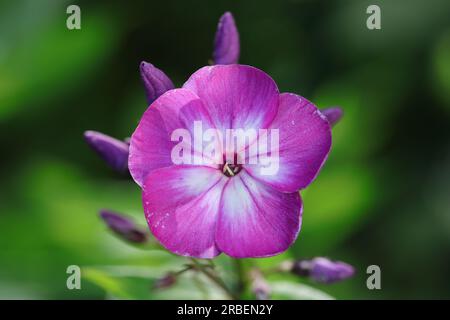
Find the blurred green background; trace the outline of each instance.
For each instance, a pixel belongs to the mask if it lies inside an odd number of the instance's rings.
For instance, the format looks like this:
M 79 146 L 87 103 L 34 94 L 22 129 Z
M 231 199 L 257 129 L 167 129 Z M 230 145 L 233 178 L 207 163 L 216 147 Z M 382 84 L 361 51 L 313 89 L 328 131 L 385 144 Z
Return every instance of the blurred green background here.
M 317 287 L 336 298 L 450 298 L 450 2 L 446 0 L 326 1 L 301 0 L 277 1 L 94 1 L 19 0 L 0 2 L 0 139 L 2 147 L 0 173 L 0 298 L 46 299 L 195 297 L 188 282 L 165 294 L 150 292 L 149 282 L 183 262 L 167 253 L 142 251 L 122 243 L 110 234 L 98 217 L 98 208 L 111 208 L 134 216 L 144 226 L 139 187 L 111 171 L 87 146 L 82 138 L 83 130 L 94 129 L 122 139 L 131 135 L 147 105 L 138 70 L 140 60 L 146 60 L 161 68 L 180 86 L 192 72 L 207 64 L 212 52 L 212 43 L 218 18 L 227 9 L 234 14 L 241 36 L 241 63 L 254 65 L 272 75 L 281 90 L 299 93 L 320 106 L 341 105 L 346 115 L 333 130 L 333 151 L 318 179 L 304 193 L 304 210 L 302 231 L 295 245 L 285 256 L 258 262 L 270 264 L 286 256 L 299 257 L 327 256 L 351 263 L 358 271 L 356 278 L 334 285 Z M 82 291 L 66 289 L 66 267 L 73 264 L 83 266 Z M 66 8 L 70 3 L 81 6 L 82 29 L 71 31 L 66 28 Z M 377 3 L 381 8 L 382 30 L 369 31 L 366 27 L 366 7 Z M 380 265 L 382 273 L 382 290 L 366 289 L 366 267 L 372 264 Z M 227 270 L 228 259 L 223 257 L 219 259 Z M 293 284 L 300 280 L 288 278 Z

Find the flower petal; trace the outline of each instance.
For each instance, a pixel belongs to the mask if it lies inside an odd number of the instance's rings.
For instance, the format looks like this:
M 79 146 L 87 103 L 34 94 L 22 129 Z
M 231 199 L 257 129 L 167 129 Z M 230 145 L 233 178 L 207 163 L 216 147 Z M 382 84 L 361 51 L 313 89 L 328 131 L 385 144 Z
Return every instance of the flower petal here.
M 271 145 L 269 149 L 273 156 L 272 163 L 275 165 L 274 170 L 262 170 L 263 166 L 268 166 L 259 161 L 249 158 L 246 163 L 259 163 L 253 164 L 245 165 L 245 169 L 254 177 L 283 192 L 294 192 L 307 186 L 314 180 L 326 159 L 331 147 L 331 129 L 327 120 L 313 104 L 304 98 L 294 94 L 286 93 L 280 95 L 280 101 L 278 114 L 270 126 L 269 130 L 278 129 L 279 137 L 279 144 L 278 148 Z M 268 131 L 265 140 L 270 141 L 272 132 Z M 258 142 L 264 142 L 263 136 L 258 136 Z M 279 158 L 278 170 L 276 170 L 276 159 Z M 266 143 L 260 143 L 264 146 Z
M 146 111 L 142 117 L 138 126 L 131 138 L 130 145 L 130 151 L 128 163 L 131 174 L 136 183 L 141 186 L 145 181 L 148 174 L 152 171 L 156 169 L 173 165 L 171 154 L 173 147 L 180 142 L 171 140 L 172 133 L 177 129 L 185 129 L 191 133 L 193 129 L 193 125 L 195 121 L 200 121 L 206 129 L 212 126 L 210 118 L 202 102 L 195 94 L 188 90 L 184 89 L 175 89 L 167 92 L 155 101 Z M 195 153 L 194 146 L 189 141 L 185 141 L 191 149 L 191 156 Z
M 215 64 L 234 64 L 238 63 L 240 52 L 240 47 L 239 34 L 233 17 L 230 12 L 225 12 L 221 17 L 218 24 L 214 45 L 213 60 Z
M 257 129 L 268 127 L 276 115 L 278 108 L 278 99 L 279 93 L 276 85 L 272 78 L 262 71 L 254 67 L 242 65 L 218 65 L 212 66 L 204 67 L 194 73 L 182 87 L 192 91 L 202 99 L 217 128 L 223 132 L 227 129 Z
M 167 91 L 173 89 L 174 85 L 170 78 L 161 70 L 157 68 L 153 65 L 149 63 L 143 61 L 140 65 L 141 78 L 144 84 L 146 94 L 149 105 L 160 96 Z
M 224 189 L 221 201 L 220 211 L 216 234 L 216 242 L 219 249 L 228 255 L 236 258 L 253 257 L 263 257 L 275 255 L 284 251 L 294 242 L 300 229 L 301 222 L 302 204 L 299 193 L 283 193 L 261 183 L 249 176 L 244 170 L 239 174 L 230 179 Z
M 212 258 L 220 253 L 215 244 L 214 236 L 219 208 L 220 198 L 226 179 L 218 170 L 207 167 L 178 165 L 157 170 L 150 174 L 144 185 L 143 198 L 144 211 L 150 228 L 153 234 L 165 248 L 179 255 L 203 258 Z

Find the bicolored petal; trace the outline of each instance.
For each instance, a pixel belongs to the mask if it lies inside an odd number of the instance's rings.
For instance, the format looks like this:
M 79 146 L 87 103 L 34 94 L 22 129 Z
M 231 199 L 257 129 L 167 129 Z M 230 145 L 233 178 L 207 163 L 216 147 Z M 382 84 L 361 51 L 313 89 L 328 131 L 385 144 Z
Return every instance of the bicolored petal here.
M 141 62 L 140 67 L 140 71 L 142 80 L 144 84 L 146 94 L 149 105 L 165 92 L 174 88 L 175 88 L 173 83 L 167 75 L 161 70 L 156 67 L 150 63 L 145 62 Z
M 212 258 L 221 252 L 216 246 L 214 237 L 219 209 L 221 195 L 226 179 L 220 171 L 208 167 L 179 165 L 156 170 L 149 175 L 143 189 L 143 197 L 144 211 L 150 228 L 153 234 L 165 248 L 179 255 L 203 258 Z
M 302 204 L 299 193 L 282 193 L 250 177 L 247 172 L 243 171 L 237 175 L 229 179 L 224 189 L 221 201 L 220 211 L 216 234 L 216 242 L 219 249 L 228 255 L 235 258 L 256 257 L 264 257 L 278 254 L 286 250 L 295 240 L 300 229 L 302 209 Z
M 126 172 L 128 168 L 128 162 L 129 148 L 128 144 L 124 142 L 111 137 L 102 133 L 94 131 L 86 131 L 84 134 L 84 138 L 89 145 L 108 165 L 117 171 L 122 172 Z
M 215 65 L 201 68 L 193 74 L 183 86 L 183 87 L 195 93 L 204 103 L 214 122 L 216 128 L 223 132 L 227 129 L 254 129 L 265 128 L 270 125 L 277 113 L 279 92 L 275 83 L 272 78 L 262 71 L 254 67 L 242 65 Z
M 327 119 L 332 127 L 333 126 L 341 119 L 343 115 L 343 111 L 341 108 L 337 107 L 329 107 L 331 108 L 326 108 L 319 111 L 327 118 Z
M 316 107 L 310 102 L 304 98 L 294 94 L 286 93 L 280 95 L 278 114 L 270 126 L 266 134 L 258 137 L 259 148 L 258 159 L 247 159 L 247 163 L 254 163 L 243 166 L 253 177 L 283 192 L 294 192 L 307 186 L 313 181 L 326 159 L 331 147 L 331 131 L 329 123 Z M 270 148 L 265 151 L 266 142 L 272 140 L 273 130 L 278 130 L 279 140 L 278 146 L 270 144 Z M 267 154 L 270 162 L 260 161 L 267 151 L 271 151 Z M 273 170 L 266 170 L 269 165 L 275 166 Z
M 156 169 L 170 166 L 174 164 L 171 155 L 173 149 L 180 141 L 172 141 L 172 135 L 176 129 L 185 129 L 190 133 L 194 130 L 193 126 L 196 121 L 201 122 L 205 130 L 212 126 L 209 116 L 202 102 L 195 94 L 188 90 L 184 89 L 174 89 L 165 93 L 152 104 L 146 111 L 142 117 L 138 126 L 131 138 L 130 145 L 130 153 L 128 163 L 131 174 L 134 180 L 141 186 L 145 181 L 148 174 Z M 195 148 L 195 144 L 191 145 L 189 140 L 187 140 L 192 154 L 196 153 Z
M 239 34 L 233 17 L 230 12 L 226 12 L 226 13 L 222 15 L 219 21 L 215 37 L 214 46 L 213 56 L 213 60 L 215 64 L 234 64 L 238 63 L 240 52 L 240 45 Z

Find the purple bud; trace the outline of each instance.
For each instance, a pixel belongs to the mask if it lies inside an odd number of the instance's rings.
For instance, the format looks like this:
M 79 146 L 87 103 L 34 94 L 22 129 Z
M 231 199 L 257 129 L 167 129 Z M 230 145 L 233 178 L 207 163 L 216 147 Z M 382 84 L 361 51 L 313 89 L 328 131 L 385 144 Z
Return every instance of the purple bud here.
M 149 105 L 165 92 L 174 88 L 174 85 L 170 78 L 161 70 L 157 68 L 151 64 L 143 61 L 140 65 L 141 78 L 144 84 L 145 89 L 148 102 Z
M 143 243 L 147 241 L 147 233 L 140 228 L 129 218 L 125 216 L 115 212 L 107 210 L 100 211 L 100 216 L 111 230 L 116 234 L 122 238 L 130 242 L 137 243 Z
M 258 288 L 253 288 L 253 292 L 256 300 L 269 300 L 270 298 L 270 290 L 268 290 L 268 287 L 256 287 Z
M 108 165 L 117 171 L 122 172 L 128 171 L 128 162 L 129 146 L 124 142 L 111 137 L 99 132 L 93 131 L 86 131 L 84 134 L 85 139 L 92 149 L 98 153 Z
M 255 296 L 256 300 L 269 300 L 270 298 L 271 289 L 269 285 L 264 278 L 264 277 L 261 272 L 258 269 L 254 269 L 250 271 L 251 286 L 251 290 L 252 292 Z
M 230 12 L 225 12 L 221 17 L 219 21 L 215 37 L 213 56 L 213 60 L 215 64 L 234 64 L 238 63 L 240 53 L 240 49 L 239 34 L 233 17 Z
M 156 289 L 161 289 L 168 288 L 172 286 L 176 283 L 177 278 L 175 274 L 171 272 L 170 272 L 158 279 L 153 283 L 153 288 Z
M 352 266 L 343 262 L 337 261 L 332 261 L 326 258 L 318 257 L 311 260 L 302 260 L 296 261 L 293 265 L 291 272 L 297 275 L 310 277 L 309 278 L 321 283 L 326 283 L 328 284 L 340 281 L 353 276 L 355 272 Z
M 331 126 L 333 126 L 342 118 L 343 114 L 343 112 L 341 108 L 337 107 L 329 107 L 331 108 L 322 109 L 321 112 L 327 119 L 329 122 Z

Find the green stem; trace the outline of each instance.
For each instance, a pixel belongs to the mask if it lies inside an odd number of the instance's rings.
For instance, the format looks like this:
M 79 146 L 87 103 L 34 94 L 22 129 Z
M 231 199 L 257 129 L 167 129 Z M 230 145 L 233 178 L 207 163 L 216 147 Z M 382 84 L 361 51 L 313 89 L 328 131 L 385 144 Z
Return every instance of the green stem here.
M 186 272 L 187 271 L 191 270 L 194 267 L 187 265 L 189 266 L 187 266 L 184 268 L 180 270 L 173 273 L 176 276 L 178 276 Z
M 199 277 L 199 275 L 198 273 L 194 273 L 194 275 L 193 280 L 195 284 L 199 290 L 202 294 L 204 298 L 204 299 L 208 300 L 209 298 L 208 290 L 207 289 L 202 281 Z
M 195 267 L 195 269 L 202 273 L 219 287 L 232 299 L 239 299 L 226 285 L 220 277 L 213 272 L 212 272 L 203 265 L 197 261 L 198 260 L 191 258 L 193 259 L 191 259 Z
M 238 280 L 237 287 L 237 295 L 240 297 L 244 291 L 245 287 L 246 281 L 247 280 L 245 275 L 244 266 L 241 259 L 233 259 L 235 263 L 235 266 Z

